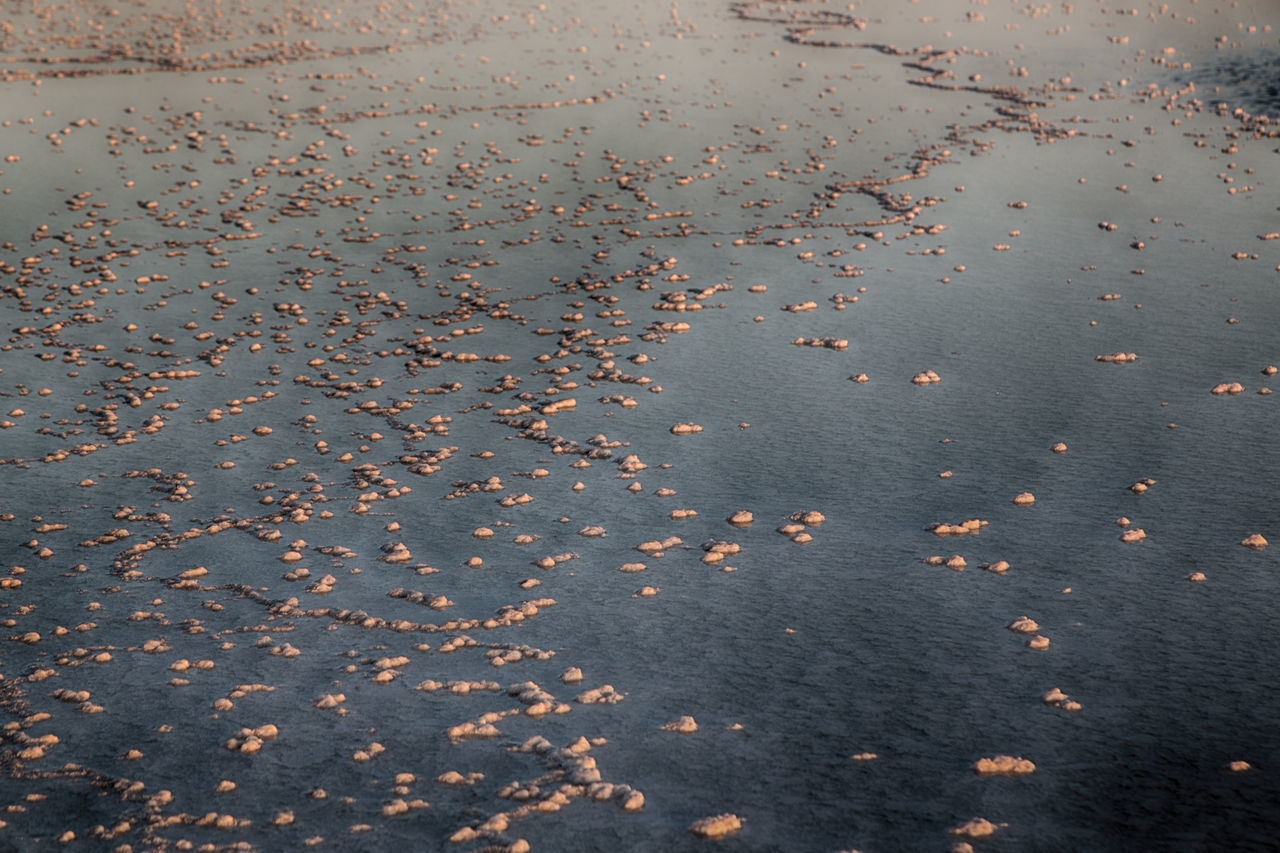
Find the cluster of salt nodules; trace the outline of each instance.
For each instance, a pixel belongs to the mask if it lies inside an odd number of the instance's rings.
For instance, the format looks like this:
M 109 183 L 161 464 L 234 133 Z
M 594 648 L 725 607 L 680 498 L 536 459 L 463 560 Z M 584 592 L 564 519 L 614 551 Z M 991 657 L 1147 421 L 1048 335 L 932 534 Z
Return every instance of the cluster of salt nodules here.
M 60 688 L 50 693 L 51 697 L 65 703 L 77 705 L 80 712 L 87 714 L 98 714 L 106 710 L 100 705 L 91 702 L 91 692 L 87 690 L 72 690 Z M 188 663 L 184 660 L 171 665 L 170 669 L 174 671 L 185 671 L 185 669 L 177 669 L 178 663 Z
M 407 656 L 382 657 L 374 662 L 374 671 L 370 678 L 375 683 L 384 685 L 390 683 L 403 674 L 403 669 L 410 664 L 410 660 Z
M 13 755 L 20 762 L 34 762 L 43 759 L 46 755 L 47 751 L 57 746 L 60 742 L 60 738 L 55 734 L 50 733 L 38 736 L 31 736 L 22 731 L 18 730 L 13 732 L 12 737 L 13 742 L 20 747 Z M 140 751 L 137 757 L 141 757 Z
M 742 830 L 742 819 L 738 816 L 729 812 L 700 819 L 694 822 L 689 829 L 697 837 L 707 839 L 720 839 Z
M 475 824 L 460 828 L 451 835 L 449 840 L 457 845 L 480 840 L 499 841 L 516 821 L 532 816 L 556 813 L 576 799 L 584 798 L 599 802 L 615 802 L 627 812 L 640 812 L 645 806 L 644 794 L 628 785 L 603 781 L 594 756 L 589 754 L 592 748 L 608 742 L 603 738 L 595 738 L 589 741 L 583 736 L 559 749 L 542 736 L 533 736 L 519 746 L 511 747 L 512 752 L 538 755 L 549 769 L 548 773 L 532 781 L 513 781 L 497 791 L 500 798 L 518 803 L 514 808 L 493 814 Z M 515 843 L 486 848 L 501 850 L 507 853 L 524 853 L 532 848 L 520 838 Z
M 526 645 L 511 643 L 497 643 L 485 652 L 485 658 L 495 667 L 500 667 L 525 660 L 530 661 L 547 661 L 556 655 L 554 651 L 538 649 Z M 397 661 L 405 658 L 392 658 L 388 660 Z
M 974 518 L 957 524 L 935 523 L 929 525 L 924 529 L 938 536 L 955 536 L 976 535 L 985 527 L 989 526 L 989 521 Z
M 474 719 L 449 727 L 445 733 L 452 743 L 456 745 L 464 741 L 477 739 L 484 740 L 495 738 L 503 733 L 495 725 L 506 717 L 516 715 L 520 713 L 519 709 L 510 709 L 502 712 L 486 712 Z M 366 760 L 357 755 L 355 760 L 360 761 Z M 496 683 L 494 693 L 501 689 Z
M 843 351 L 848 349 L 849 343 L 848 339 L 837 338 L 829 337 L 812 338 L 799 337 L 792 341 L 793 345 L 804 347 L 821 348 Z
M 326 574 L 316 581 L 310 584 L 306 588 L 307 592 L 317 595 L 326 595 L 331 592 L 336 584 L 337 580 L 332 574 Z M 305 576 L 302 572 L 306 570 L 301 570 L 293 574 L 300 578 L 309 577 L 309 571 Z
M 932 370 L 927 370 L 914 375 L 911 381 L 915 384 L 921 386 L 925 386 L 939 383 L 941 381 L 939 375 Z
M 1035 764 L 1029 760 L 1023 758 L 1006 755 L 998 755 L 992 758 L 981 758 L 972 766 L 976 774 L 983 775 L 995 775 L 1018 776 L 1027 775 L 1035 771 Z
M 235 707 L 235 702 L 249 695 L 262 693 L 263 694 L 275 692 L 275 687 L 264 684 L 242 684 L 237 686 L 226 695 L 215 700 L 212 704 L 213 710 L 224 713 L 230 711 Z M 241 730 L 237 737 L 243 738 L 245 730 Z M 269 643 L 271 639 L 267 638 Z
M 523 713 L 527 716 L 537 719 L 548 714 L 563 715 L 571 712 L 569 704 L 557 702 L 554 696 L 532 681 L 527 681 L 511 685 L 507 689 L 508 695 L 513 696 L 525 706 Z
M 960 555 L 957 554 L 950 557 L 945 557 L 938 555 L 933 555 L 925 558 L 924 561 L 926 565 L 937 567 L 944 566 L 954 571 L 963 571 L 968 565 L 966 560 Z
M 1245 388 L 1241 383 L 1237 382 L 1224 383 L 1216 384 L 1210 391 L 1211 394 L 1220 396 L 1225 395 L 1238 395 L 1244 392 Z
M 1094 361 L 1117 364 L 1127 364 L 1137 361 L 1138 357 L 1136 353 L 1115 352 L 1117 353 L 1097 355 Z
M 813 301 L 806 301 L 801 303 L 789 304 L 783 306 L 781 310 L 792 313 L 799 313 L 803 312 L 816 311 L 818 307 L 817 303 Z
M 387 593 L 388 597 L 407 600 L 412 603 L 422 604 L 434 610 L 442 611 L 454 605 L 454 602 L 442 594 L 432 595 L 418 591 L 411 591 L 396 587 Z
M 606 684 L 598 688 L 591 688 L 581 693 L 576 697 L 576 701 L 581 704 L 606 704 L 611 705 L 619 703 L 625 698 L 626 694 L 617 692 L 612 685 Z
M 813 537 L 806 531 L 806 527 L 818 527 L 825 521 L 825 516 L 820 512 L 813 510 L 808 511 L 798 511 L 791 514 L 788 521 L 777 529 L 779 533 L 790 538 L 795 544 L 806 545 L 813 541 Z
M 1135 494 L 1141 495 L 1148 491 L 1150 487 L 1155 485 L 1157 481 L 1151 478 L 1144 478 L 1137 481 L 1128 488 Z
M 1017 506 L 1023 507 L 1032 506 L 1035 502 L 1035 498 L 1033 494 L 1029 492 L 1021 492 L 1012 499 L 1012 503 Z
M 672 536 L 662 540 L 653 540 L 642 543 L 636 546 L 637 550 L 651 557 L 660 558 L 667 551 L 683 545 L 683 541 L 680 537 Z
M 427 693 L 433 693 L 443 690 L 447 690 L 455 696 L 463 696 L 481 692 L 500 692 L 502 688 L 499 683 L 492 681 L 454 680 L 442 682 L 431 679 L 427 679 L 416 685 L 414 689 Z M 445 648 L 442 644 L 440 651 L 445 653 Z
M 733 526 L 742 527 L 750 526 L 754 522 L 754 517 L 751 511 L 741 510 L 734 513 L 727 518 L 727 522 Z
M 391 543 L 382 547 L 384 554 L 379 560 L 386 563 L 393 564 L 402 564 L 412 561 L 412 555 L 409 549 L 401 542 L 395 543 Z
M 1058 688 L 1054 687 L 1044 693 L 1041 698 L 1044 704 L 1059 708 L 1068 712 L 1077 712 L 1081 710 L 1082 706 L 1078 701 L 1073 700 L 1065 693 Z
M 632 474 L 645 470 L 648 466 L 644 463 L 634 454 L 629 454 L 619 461 L 617 467 L 621 473 Z
M 226 749 L 248 755 L 258 754 L 264 743 L 276 739 L 279 733 L 277 727 L 273 724 L 266 724 L 253 729 L 245 728 L 240 729 L 235 736 L 225 743 Z
M 484 779 L 485 775 L 479 772 L 471 772 L 463 774 L 456 770 L 450 770 L 438 776 L 436 780 L 439 784 L 455 787 L 468 787 L 473 786 Z
M 579 558 L 578 554 L 574 552 L 566 552 L 555 555 L 548 555 L 540 558 L 534 562 L 534 565 L 544 570 L 550 570 L 560 564 Z M 603 528 L 600 528 L 600 536 L 604 536 Z
M 820 511 L 813 510 L 793 512 L 789 517 L 790 521 L 803 524 L 807 527 L 817 527 L 821 525 L 825 522 L 826 518 Z
M 701 560 L 705 565 L 713 565 L 721 563 L 727 556 L 737 555 L 742 550 L 739 544 L 722 540 L 711 539 L 703 544 L 702 548 L 705 553 Z
M 674 435 L 682 436 L 700 433 L 703 431 L 703 427 L 695 423 L 682 422 L 674 425 L 670 428 L 670 432 Z
M 1024 615 L 1016 619 L 1006 627 L 1014 633 L 1025 635 L 1031 635 L 1027 642 L 1029 648 L 1036 651 L 1042 651 L 1048 648 L 1050 644 L 1050 639 L 1037 633 L 1040 627 L 1034 620 Z

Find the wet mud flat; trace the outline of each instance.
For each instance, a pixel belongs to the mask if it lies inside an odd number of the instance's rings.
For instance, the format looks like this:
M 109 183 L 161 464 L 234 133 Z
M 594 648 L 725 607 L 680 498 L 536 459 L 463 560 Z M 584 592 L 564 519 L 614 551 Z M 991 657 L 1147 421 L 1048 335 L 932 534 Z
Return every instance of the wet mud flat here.
M 1142 6 L 836 3 L 306 5 L 145 3 L 12 10 L 0 40 L 0 650 L 0 850 L 344 850 L 856 850 L 1267 849 L 1275 843 L 1280 742 L 1270 710 L 1277 645 L 1268 616 L 1278 577 L 1276 364 L 1280 364 L 1280 125 L 1272 77 L 1280 50 L 1268 4 L 1200 1 Z

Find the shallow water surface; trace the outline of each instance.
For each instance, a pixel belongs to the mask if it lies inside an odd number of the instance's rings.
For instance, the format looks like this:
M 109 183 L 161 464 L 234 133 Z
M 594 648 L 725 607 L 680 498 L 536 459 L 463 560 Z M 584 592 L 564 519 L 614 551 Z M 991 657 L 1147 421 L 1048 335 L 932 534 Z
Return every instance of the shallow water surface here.
M 1277 549 L 1241 543 L 1280 537 L 1275 508 L 1280 252 L 1272 16 L 1268 3 L 1179 2 L 1145 8 L 869 3 L 493 4 L 197 7 L 158 0 L 117 10 L 72 3 L 11 13 L 4 40 L 0 246 L 0 617 L 3 621 L 0 849 L 221 850 L 702 850 L 698 820 L 735 814 L 724 850 L 1266 850 L 1275 844 L 1280 740 L 1273 722 Z M 1001 755 L 1030 759 L 1032 774 L 979 776 L 974 763 Z M 988 838 L 957 832 L 971 818 L 990 820 Z M 969 536 L 931 532 L 975 520 Z

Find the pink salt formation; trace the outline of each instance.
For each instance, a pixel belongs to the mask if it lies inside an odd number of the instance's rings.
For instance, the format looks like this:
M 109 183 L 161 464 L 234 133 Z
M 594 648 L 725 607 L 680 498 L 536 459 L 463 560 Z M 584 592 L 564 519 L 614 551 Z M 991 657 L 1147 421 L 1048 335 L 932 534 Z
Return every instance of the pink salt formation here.
M 1253 533 L 1248 536 L 1239 543 L 1244 547 L 1252 550 L 1259 551 L 1264 549 L 1269 545 L 1268 540 L 1259 533 Z
M 690 827 L 692 833 L 699 838 L 714 840 L 720 839 L 738 832 L 742 829 L 742 819 L 738 816 L 729 812 L 696 820 Z
M 1036 768 L 1035 764 L 1029 760 L 1023 758 L 1006 755 L 998 755 L 991 758 L 981 758 L 972 766 L 976 774 L 985 776 L 992 775 L 1018 776 L 1027 775 L 1034 772 Z
M 1044 693 L 1041 698 L 1044 704 L 1072 713 L 1079 712 L 1082 708 L 1080 703 L 1072 699 L 1065 693 L 1058 688 L 1054 687 Z
M 932 370 L 928 370 L 917 373 L 913 376 L 911 381 L 918 386 L 924 386 L 937 384 L 941 381 L 939 375 Z
M 934 523 L 924 528 L 938 537 L 975 535 L 989 525 L 988 521 L 974 518 L 957 524 L 939 523 Z
M 950 833 L 957 836 L 975 839 L 983 839 L 988 838 L 996 832 L 998 826 L 987 819 L 975 817 L 963 824 L 951 829 Z

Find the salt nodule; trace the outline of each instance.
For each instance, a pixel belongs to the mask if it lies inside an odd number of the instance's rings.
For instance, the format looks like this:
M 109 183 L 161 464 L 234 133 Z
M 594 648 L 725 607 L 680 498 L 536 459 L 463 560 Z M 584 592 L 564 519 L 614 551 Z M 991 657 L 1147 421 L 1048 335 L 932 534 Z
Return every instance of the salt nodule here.
M 696 820 L 690 828 L 694 835 L 706 839 L 719 839 L 735 833 L 741 830 L 743 825 L 740 817 L 729 812 Z

